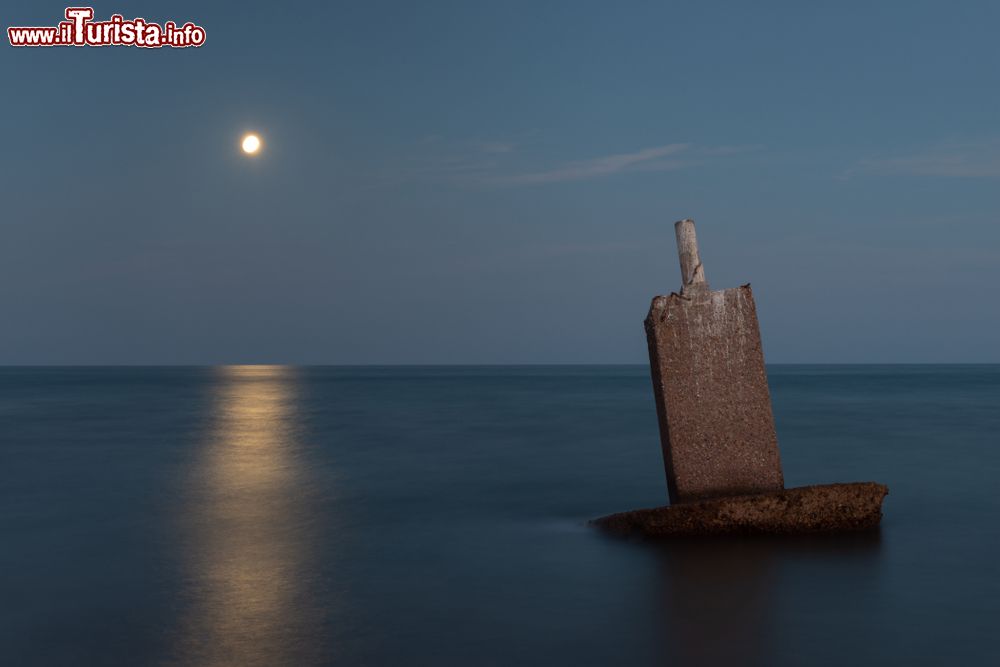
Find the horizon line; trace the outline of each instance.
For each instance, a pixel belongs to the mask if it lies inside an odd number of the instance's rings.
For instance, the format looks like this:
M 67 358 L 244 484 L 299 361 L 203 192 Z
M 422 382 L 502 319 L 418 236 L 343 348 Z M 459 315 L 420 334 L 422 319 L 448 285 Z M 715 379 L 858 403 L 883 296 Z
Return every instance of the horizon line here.
M 364 363 L 293 363 L 271 362 L 165 363 L 58 363 L 46 362 L 38 363 L 28 362 L 0 363 L 0 369 L 11 368 L 200 368 L 268 366 L 311 368 L 378 368 L 401 367 L 419 368 L 464 367 L 490 368 L 529 367 L 648 367 L 648 362 L 527 362 L 505 363 Z M 765 366 L 1000 366 L 1000 361 L 926 362 L 849 362 L 765 362 Z

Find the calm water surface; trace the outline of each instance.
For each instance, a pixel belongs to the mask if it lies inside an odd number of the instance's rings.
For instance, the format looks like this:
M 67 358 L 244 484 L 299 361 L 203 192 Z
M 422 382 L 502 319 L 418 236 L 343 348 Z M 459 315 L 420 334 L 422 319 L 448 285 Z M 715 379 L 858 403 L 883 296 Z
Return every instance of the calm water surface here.
M 151 368 L 6 368 L 0 376 L 0 665 L 646 665 L 1000 664 L 1000 366 L 777 366 L 769 369 L 787 485 L 874 479 L 890 485 L 881 532 L 834 539 L 691 541 L 654 545 L 604 538 L 586 526 L 588 517 L 666 502 L 651 385 L 645 367 L 296 368 L 290 367 Z

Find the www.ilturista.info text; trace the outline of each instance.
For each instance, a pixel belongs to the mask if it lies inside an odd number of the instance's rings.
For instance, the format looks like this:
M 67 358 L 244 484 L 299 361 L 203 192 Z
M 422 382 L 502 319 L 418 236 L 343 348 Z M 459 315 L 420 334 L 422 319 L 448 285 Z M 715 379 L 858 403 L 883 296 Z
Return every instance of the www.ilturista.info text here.
M 89 7 L 70 7 L 65 10 L 66 20 L 53 27 L 11 27 L 7 29 L 10 45 L 15 46 L 42 47 L 47 46 L 133 46 L 145 48 L 170 47 L 174 48 L 199 47 L 205 42 L 206 32 L 204 28 L 189 22 L 179 26 L 172 20 L 161 25 L 138 18 L 127 20 L 121 15 L 113 14 L 108 21 L 93 21 L 94 11 Z

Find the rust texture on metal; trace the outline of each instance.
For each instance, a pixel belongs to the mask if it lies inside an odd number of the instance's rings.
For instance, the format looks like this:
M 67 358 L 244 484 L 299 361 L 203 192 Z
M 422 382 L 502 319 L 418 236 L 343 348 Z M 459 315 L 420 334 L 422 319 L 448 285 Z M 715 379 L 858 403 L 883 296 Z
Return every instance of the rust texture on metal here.
M 710 292 L 694 239 L 693 221 L 685 220 L 676 224 L 684 288 L 682 294 L 654 297 L 645 325 L 670 501 L 674 503 L 783 490 L 783 478 L 753 294 L 749 286 Z

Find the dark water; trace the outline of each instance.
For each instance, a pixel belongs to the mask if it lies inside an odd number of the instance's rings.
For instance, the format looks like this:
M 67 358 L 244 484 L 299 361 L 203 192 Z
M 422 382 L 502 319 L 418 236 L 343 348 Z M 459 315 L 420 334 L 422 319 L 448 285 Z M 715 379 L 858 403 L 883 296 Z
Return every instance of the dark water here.
M 877 480 L 891 486 L 881 533 L 847 538 L 681 542 L 658 546 L 607 539 L 584 525 L 587 518 L 666 501 L 650 384 L 644 367 L 424 368 L 0 369 L 0 664 L 7 665 L 576 665 L 715 664 L 719 665 L 1000 664 L 1000 366 L 771 367 L 770 371 L 787 484 Z

